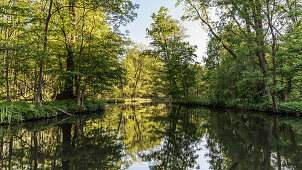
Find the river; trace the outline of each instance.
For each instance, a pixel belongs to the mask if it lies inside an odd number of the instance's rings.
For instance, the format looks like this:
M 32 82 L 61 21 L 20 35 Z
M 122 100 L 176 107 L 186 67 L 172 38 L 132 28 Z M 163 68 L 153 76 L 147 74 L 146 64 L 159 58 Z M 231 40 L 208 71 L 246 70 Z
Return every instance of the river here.
M 5 169 L 78 169 L 82 170 L 91 169 L 127 169 L 131 170 L 158 169 L 216 169 L 236 169 L 240 170 L 273 169 L 302 169 L 302 119 L 293 117 L 284 117 L 255 112 L 248 112 L 232 110 L 214 109 L 199 107 L 187 107 L 162 103 L 148 103 L 142 104 L 134 103 L 126 105 L 107 105 L 104 113 L 64 117 L 34 122 L 26 122 L 19 125 L 0 127 L 0 168 Z

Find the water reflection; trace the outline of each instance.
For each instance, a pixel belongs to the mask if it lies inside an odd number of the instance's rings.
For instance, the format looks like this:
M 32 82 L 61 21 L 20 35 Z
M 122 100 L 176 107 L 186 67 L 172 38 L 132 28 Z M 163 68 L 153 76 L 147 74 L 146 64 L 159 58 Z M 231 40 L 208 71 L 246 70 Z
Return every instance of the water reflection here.
M 302 169 L 302 120 L 290 118 L 282 118 L 273 115 L 269 116 L 258 113 L 237 113 L 233 111 L 217 110 L 212 110 L 204 108 L 189 108 L 178 106 L 172 106 L 164 104 L 134 104 L 132 105 L 112 105 L 107 108 L 105 114 L 64 118 L 60 120 L 50 120 L 9 127 L 0 127 L 0 165 L 2 169 L 125 169 L 137 167 L 148 169 L 199 169 L 201 164 L 210 169 Z
M 302 156 L 301 133 L 302 124 L 301 120 L 297 120 L 284 118 L 280 118 L 277 116 L 267 116 L 256 114 L 237 114 L 226 112 L 211 112 L 211 115 L 206 119 L 208 132 L 207 135 L 207 146 L 209 150 L 209 156 L 212 169 L 282 169 L 286 168 L 293 169 L 302 169 L 302 160 L 299 158 Z
M 150 169 L 182 169 L 193 168 L 196 163 L 198 156 L 196 153 L 198 149 L 198 145 L 204 133 L 203 128 L 199 128 L 202 122 L 197 115 L 189 112 L 188 108 L 184 108 L 179 106 L 173 106 L 170 110 L 168 114 L 156 116 L 154 120 L 156 122 L 158 122 L 163 129 L 158 133 L 162 139 L 162 143 L 160 147 L 153 149 L 151 149 L 146 153 L 141 154 L 144 161 L 153 162 L 150 166 Z
M 14 133 L 5 134 L 1 138 L 1 167 L 8 169 L 26 169 L 30 168 L 35 169 L 83 169 L 92 168 L 109 169 L 115 166 L 122 156 L 122 145 L 117 142 L 118 141 L 117 137 L 109 132 L 105 131 L 101 124 L 94 124 L 92 127 L 89 120 L 84 121 L 80 120 L 71 120 L 73 121 L 57 124 L 53 122 L 45 128 L 43 125 L 36 125 L 32 124 L 33 128 L 27 128 L 17 127 L 21 129 L 19 130 L 14 129 Z

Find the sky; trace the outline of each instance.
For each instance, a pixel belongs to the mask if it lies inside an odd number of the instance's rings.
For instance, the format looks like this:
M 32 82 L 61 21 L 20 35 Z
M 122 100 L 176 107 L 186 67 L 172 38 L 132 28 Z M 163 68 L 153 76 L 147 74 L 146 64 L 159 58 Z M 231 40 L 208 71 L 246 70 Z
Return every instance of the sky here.
M 127 24 L 127 26 L 121 29 L 130 31 L 129 36 L 131 40 L 137 43 L 149 44 L 150 40 L 146 38 L 146 28 L 150 28 L 150 26 L 153 21 L 151 17 L 153 13 L 157 13 L 162 5 L 163 6 L 169 9 L 169 15 L 171 15 L 173 19 L 180 19 L 184 12 L 183 8 L 183 4 L 175 8 L 176 0 L 133 0 L 131 1 L 141 6 L 136 10 L 137 14 L 137 18 L 131 23 Z M 208 39 L 208 34 L 201 28 L 200 22 L 196 21 L 182 21 L 183 26 L 187 29 L 186 34 L 190 36 L 186 40 L 192 45 L 197 45 L 198 48 L 196 52 L 197 58 L 197 62 L 202 63 L 202 57 L 205 56 L 206 48 L 206 43 Z

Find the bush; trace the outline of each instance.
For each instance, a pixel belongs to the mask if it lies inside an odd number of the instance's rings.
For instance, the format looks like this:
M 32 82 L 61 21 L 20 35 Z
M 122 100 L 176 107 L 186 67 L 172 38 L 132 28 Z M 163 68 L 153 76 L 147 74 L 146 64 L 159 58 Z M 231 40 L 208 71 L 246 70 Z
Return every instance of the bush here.
M 101 101 L 86 101 L 84 102 L 84 106 L 77 106 L 76 101 L 70 100 L 62 100 L 58 101 L 55 101 L 43 103 L 42 107 L 38 107 L 35 103 L 29 102 L 15 101 L 17 102 L 4 102 L 0 103 L 0 123 L 5 123 L 18 122 L 31 119 L 34 119 L 50 117 L 54 117 L 59 115 L 59 109 L 67 112 L 72 111 L 87 111 L 91 110 L 94 111 L 99 110 L 103 110 L 104 108 L 104 103 Z
M 242 102 L 240 99 L 236 99 L 228 101 L 219 100 L 211 98 L 206 98 L 208 99 L 202 98 L 189 98 L 188 100 L 182 99 L 175 99 L 171 102 L 174 104 L 179 104 L 191 106 L 200 106 L 215 107 L 232 108 L 250 110 L 266 112 L 273 112 L 273 109 L 272 102 L 268 100 L 259 104 L 249 103 Z M 286 102 L 280 102 L 282 103 L 278 103 L 278 112 L 284 114 L 302 114 L 302 102 L 290 102 L 284 103 Z
M 281 102 L 283 103 L 279 103 L 278 108 L 279 112 L 290 114 L 302 114 L 302 102 Z

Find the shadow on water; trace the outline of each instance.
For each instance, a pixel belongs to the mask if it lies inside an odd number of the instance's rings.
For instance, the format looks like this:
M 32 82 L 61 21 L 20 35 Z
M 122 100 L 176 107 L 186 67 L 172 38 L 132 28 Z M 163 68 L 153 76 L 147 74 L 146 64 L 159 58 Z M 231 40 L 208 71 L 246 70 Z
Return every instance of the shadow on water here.
M 160 103 L 154 104 L 108 105 L 104 114 L 78 117 L 68 117 L 62 120 L 55 119 L 37 122 L 31 122 L 16 126 L 8 127 L 0 127 L 0 168 L 5 169 L 139 169 L 174 169 L 274 169 L 302 169 L 302 120 L 250 112 L 241 113 L 231 110 L 215 110 L 204 108 L 190 108 Z

